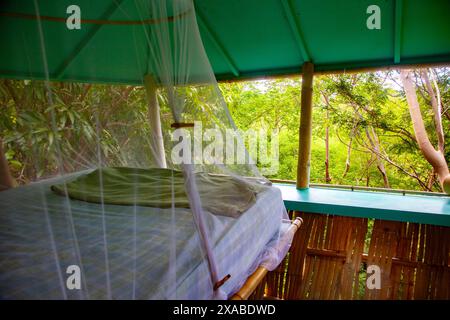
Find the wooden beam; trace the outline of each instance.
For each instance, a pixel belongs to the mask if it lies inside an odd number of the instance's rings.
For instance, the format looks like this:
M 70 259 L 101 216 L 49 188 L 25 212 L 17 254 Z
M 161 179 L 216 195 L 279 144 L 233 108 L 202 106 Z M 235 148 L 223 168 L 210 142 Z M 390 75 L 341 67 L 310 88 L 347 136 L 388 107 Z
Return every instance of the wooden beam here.
M 283 0 L 281 1 L 283 9 L 295 39 L 300 51 L 303 61 L 306 62 L 310 61 L 310 57 L 307 50 L 302 34 L 299 22 L 294 13 L 294 5 L 291 0 Z
M 394 40 L 394 63 L 400 63 L 401 53 L 402 30 L 402 26 L 403 4 L 403 0 L 396 0 L 395 3 L 395 19 Z
M 144 78 L 144 85 L 146 90 L 148 101 L 148 116 L 150 125 L 151 135 L 151 145 L 153 154 L 159 168 L 167 168 L 164 145 L 164 141 L 162 132 L 160 116 L 160 109 L 157 97 L 157 86 L 153 77 L 153 76 L 148 74 Z
M 341 259 L 343 263 L 345 262 L 348 254 L 344 251 L 331 250 L 323 249 L 311 248 L 307 248 L 306 253 L 309 256 L 328 257 L 330 258 Z M 399 258 L 394 256 L 391 258 L 393 264 L 399 265 L 411 268 L 418 268 L 419 266 L 436 267 L 442 267 L 446 268 L 442 264 L 430 263 L 419 261 L 410 260 L 405 258 Z M 367 253 L 362 253 L 361 258 L 361 262 L 368 262 L 369 258 Z M 447 265 L 450 266 L 450 264 Z
M 309 187 L 310 173 L 311 146 L 312 134 L 312 105 L 313 83 L 314 65 L 310 62 L 305 62 L 303 66 L 302 77 L 301 106 L 299 137 L 298 165 L 297 168 L 297 189 L 304 189 Z

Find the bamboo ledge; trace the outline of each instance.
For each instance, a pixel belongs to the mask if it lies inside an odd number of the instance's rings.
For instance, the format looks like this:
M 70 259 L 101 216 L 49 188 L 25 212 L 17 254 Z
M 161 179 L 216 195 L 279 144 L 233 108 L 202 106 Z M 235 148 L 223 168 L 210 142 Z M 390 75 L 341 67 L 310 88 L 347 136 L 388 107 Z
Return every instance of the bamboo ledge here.
M 250 296 L 255 290 L 265 277 L 269 271 L 265 267 L 259 266 L 253 274 L 249 276 L 244 284 L 239 291 L 232 296 L 229 300 L 247 300 Z M 302 218 L 296 217 L 292 222 L 287 232 L 294 232 L 294 235 L 300 227 L 303 222 Z

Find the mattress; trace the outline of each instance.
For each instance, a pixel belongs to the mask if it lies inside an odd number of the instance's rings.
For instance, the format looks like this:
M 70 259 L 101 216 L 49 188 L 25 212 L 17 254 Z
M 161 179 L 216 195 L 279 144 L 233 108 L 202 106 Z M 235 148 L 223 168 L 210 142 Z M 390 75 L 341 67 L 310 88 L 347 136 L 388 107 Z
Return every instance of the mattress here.
M 68 199 L 51 192 L 50 186 L 72 177 L 65 177 L 45 180 L 22 187 L 0 192 L 0 298 L 7 299 L 210 299 L 212 291 L 207 262 L 203 252 L 190 210 L 182 208 L 163 209 L 140 206 L 103 205 Z M 269 188 L 257 195 L 257 202 L 238 218 L 234 218 L 205 213 L 220 276 L 231 274 L 231 278 L 220 288 L 228 296 L 235 292 L 249 274 L 268 243 L 280 234 L 284 209 L 279 188 Z M 68 267 L 74 265 L 80 267 L 81 289 L 70 289 Z

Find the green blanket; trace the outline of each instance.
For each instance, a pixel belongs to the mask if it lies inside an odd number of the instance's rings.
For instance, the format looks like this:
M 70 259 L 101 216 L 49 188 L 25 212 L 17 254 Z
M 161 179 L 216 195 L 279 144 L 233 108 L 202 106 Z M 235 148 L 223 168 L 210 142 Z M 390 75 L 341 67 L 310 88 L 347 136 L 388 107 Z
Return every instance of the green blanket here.
M 90 173 L 79 176 L 66 184 L 67 194 L 70 198 L 89 202 L 122 205 L 134 205 L 164 208 L 170 208 L 173 203 L 176 208 L 190 208 L 189 202 L 185 189 L 183 174 L 179 171 L 158 168 L 144 169 L 121 167 L 110 167 L 96 170 Z M 204 173 L 196 173 L 196 181 L 203 208 L 212 213 L 227 216 L 236 217 L 249 208 L 255 203 L 257 193 L 263 190 L 264 186 L 250 183 L 230 176 L 216 175 Z M 51 187 L 54 192 L 62 195 L 66 195 L 64 184 L 58 184 Z

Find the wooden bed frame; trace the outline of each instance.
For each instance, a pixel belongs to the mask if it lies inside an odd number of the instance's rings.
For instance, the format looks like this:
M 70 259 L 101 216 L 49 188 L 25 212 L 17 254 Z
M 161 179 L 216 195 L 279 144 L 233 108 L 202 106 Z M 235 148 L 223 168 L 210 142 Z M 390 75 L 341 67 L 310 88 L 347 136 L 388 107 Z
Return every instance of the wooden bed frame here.
M 269 271 L 265 267 L 259 266 L 253 274 L 249 276 L 244 284 L 239 291 L 234 294 L 229 300 L 247 300 L 255 291 L 262 282 Z M 298 217 L 291 221 L 291 226 L 289 227 L 288 232 L 294 231 L 294 235 L 300 227 L 303 221 L 301 218 Z

